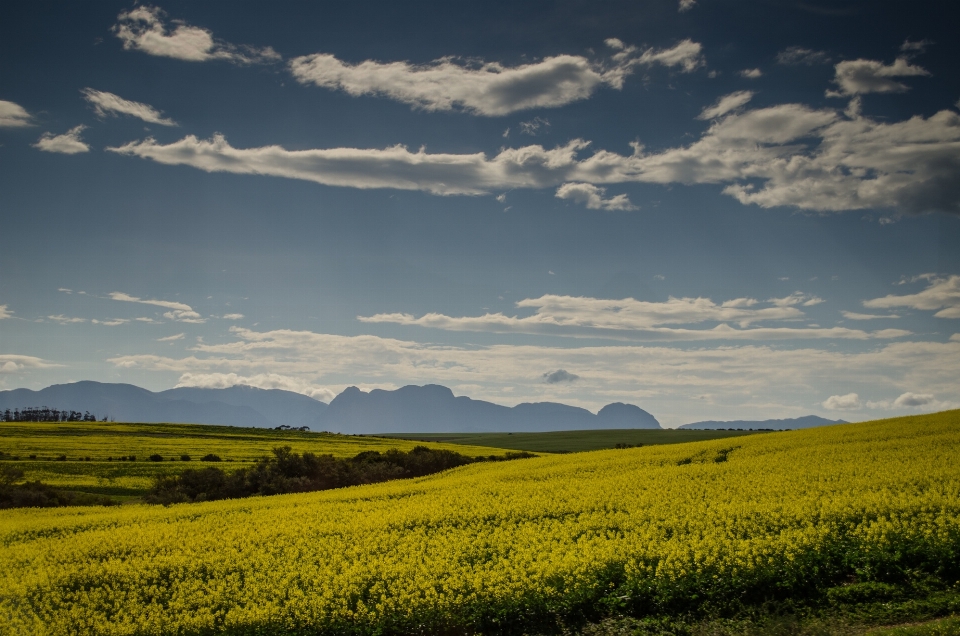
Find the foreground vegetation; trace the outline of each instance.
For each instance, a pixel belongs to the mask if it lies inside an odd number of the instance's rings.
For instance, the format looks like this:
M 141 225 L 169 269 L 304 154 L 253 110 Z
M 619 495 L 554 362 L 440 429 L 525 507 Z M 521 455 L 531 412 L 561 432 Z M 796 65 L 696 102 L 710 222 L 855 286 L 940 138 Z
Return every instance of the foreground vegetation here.
M 97 422 L 31 422 L 2 422 L 0 426 L 0 465 L 23 471 L 25 480 L 42 483 L 60 492 L 107 496 L 119 500 L 143 497 L 158 477 L 178 475 L 185 469 L 211 465 L 198 462 L 205 457 L 214 456 L 222 460 L 217 465 L 226 472 L 252 466 L 260 459 L 271 454 L 273 448 L 287 446 L 297 453 L 329 454 L 339 458 L 348 458 L 367 451 L 385 452 L 392 449 L 409 451 L 420 443 L 412 441 L 296 431 L 188 424 L 140 424 Z M 503 449 L 429 442 L 424 444 L 434 450 L 451 450 L 473 457 L 504 453 Z
M 739 437 L 756 434 L 762 431 L 651 429 L 596 429 L 592 430 L 561 431 L 526 433 L 431 433 L 383 434 L 378 437 L 393 439 L 400 439 L 418 442 L 431 442 L 475 446 L 487 446 L 503 449 L 534 452 L 565 453 L 653 445 L 682 443 Z
M 587 629 L 597 633 L 750 633 L 754 626 L 772 625 L 775 618 L 885 624 L 949 615 L 960 607 L 960 411 L 939 414 L 713 441 L 543 457 L 516 462 L 473 464 L 429 477 L 323 492 L 161 507 L 79 508 L 4 512 L 0 525 L 0 634 L 364 634 L 559 633 Z

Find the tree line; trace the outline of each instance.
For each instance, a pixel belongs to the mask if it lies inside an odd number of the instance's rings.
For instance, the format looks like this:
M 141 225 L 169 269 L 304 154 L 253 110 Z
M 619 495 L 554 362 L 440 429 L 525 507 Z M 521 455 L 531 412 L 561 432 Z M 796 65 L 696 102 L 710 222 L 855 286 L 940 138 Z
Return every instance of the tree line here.
M 472 458 L 449 450 L 436 450 L 418 445 L 408 452 L 392 449 L 385 452 L 366 451 L 348 459 L 340 459 L 328 454 L 318 455 L 308 452 L 297 454 L 288 446 L 273 449 L 273 456 L 260 459 L 255 465 L 228 473 L 216 467 L 186 470 L 177 475 L 158 475 L 153 486 L 144 500 L 150 503 L 166 504 L 240 498 L 254 496 L 309 492 L 423 476 L 479 461 L 501 461 L 537 456 L 526 452 L 509 452 L 504 455 Z
M 109 421 L 105 415 L 101 420 L 94 414 L 87 411 L 82 412 L 71 410 L 64 410 L 52 409 L 46 406 L 40 407 L 27 407 L 20 409 L 7 409 L 0 413 L 0 421 L 7 422 L 86 422 Z

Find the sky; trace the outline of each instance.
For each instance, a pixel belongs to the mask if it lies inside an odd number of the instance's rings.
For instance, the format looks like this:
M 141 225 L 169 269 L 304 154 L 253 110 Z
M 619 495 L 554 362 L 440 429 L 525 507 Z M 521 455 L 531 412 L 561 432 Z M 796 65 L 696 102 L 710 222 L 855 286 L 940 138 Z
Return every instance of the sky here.
M 351 384 L 366 390 L 437 382 L 459 394 L 507 405 L 552 400 L 596 410 L 611 402 L 636 403 L 669 427 L 705 419 L 768 419 L 815 414 L 849 422 L 960 407 L 960 45 L 955 4 L 835 0 L 634 0 L 619 2 L 374 2 L 370 3 L 244 2 L 10 2 L 0 12 L 0 390 L 84 380 L 132 383 L 146 388 L 254 386 L 296 391 L 327 402 Z

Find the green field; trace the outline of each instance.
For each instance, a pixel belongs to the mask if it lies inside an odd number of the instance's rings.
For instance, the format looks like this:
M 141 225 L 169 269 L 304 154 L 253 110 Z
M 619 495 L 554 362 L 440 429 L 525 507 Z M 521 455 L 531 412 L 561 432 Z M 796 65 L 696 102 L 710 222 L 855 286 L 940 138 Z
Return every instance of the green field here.
M 270 455 L 273 448 L 287 446 L 300 453 L 330 454 L 339 458 L 351 457 L 365 451 L 385 451 L 393 448 L 408 451 L 419 443 L 414 441 L 322 433 L 189 424 L 147 424 L 84 422 L 39 423 L 1 422 L 0 427 L 0 449 L 3 465 L 22 469 L 27 480 L 37 480 L 60 489 L 119 497 L 140 497 L 152 485 L 156 476 L 177 473 L 186 468 L 215 465 L 228 470 L 252 465 L 257 459 Z M 492 449 L 486 445 L 455 445 L 450 443 L 426 442 L 432 448 L 446 448 L 472 457 L 503 453 L 505 449 Z M 200 462 L 200 457 L 214 453 L 224 461 L 216 464 Z M 156 462 L 147 460 L 153 454 L 160 454 L 164 461 Z M 190 462 L 180 461 L 182 455 L 190 455 Z M 136 461 L 119 461 L 132 455 Z
M 686 430 L 664 429 L 660 430 L 640 429 L 602 429 L 529 433 L 424 433 L 385 434 L 378 437 L 424 442 L 438 442 L 476 447 L 483 446 L 533 452 L 557 453 L 576 452 L 618 448 L 618 445 L 640 446 L 685 443 L 757 434 L 761 431 Z

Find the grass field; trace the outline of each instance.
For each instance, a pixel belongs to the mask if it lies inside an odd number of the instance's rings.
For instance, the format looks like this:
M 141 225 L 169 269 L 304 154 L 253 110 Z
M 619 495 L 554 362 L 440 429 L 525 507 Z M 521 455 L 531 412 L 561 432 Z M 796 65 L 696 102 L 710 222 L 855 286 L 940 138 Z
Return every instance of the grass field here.
M 290 446 L 298 453 L 307 451 L 344 458 L 369 450 L 383 451 L 393 448 L 409 450 L 419 443 L 413 441 L 294 431 L 187 424 L 67 423 L 34 423 L 0 422 L 0 450 L 4 457 L 20 457 L 3 463 L 24 470 L 28 480 L 38 480 L 57 488 L 120 497 L 139 497 L 149 488 L 157 475 L 176 473 L 186 468 L 216 465 L 227 470 L 250 465 L 258 459 L 270 455 L 273 447 Z M 434 448 L 447 448 L 469 456 L 502 454 L 504 449 L 492 449 L 487 446 L 468 446 L 429 442 L 427 446 Z M 197 461 L 206 454 L 216 454 L 226 463 L 208 464 Z M 148 456 L 160 454 L 165 461 L 158 462 L 148 461 Z M 191 456 L 191 462 L 179 461 L 184 454 Z M 132 455 L 137 461 L 118 461 Z
M 477 446 L 487 446 L 533 452 L 556 453 L 578 452 L 617 448 L 618 444 L 633 446 L 671 444 L 746 436 L 760 433 L 752 431 L 685 430 L 603 429 L 528 433 L 472 433 L 386 434 L 379 437 L 417 441 L 426 441 Z
M 790 628 L 796 616 L 815 625 L 878 626 L 943 618 L 960 609 L 960 410 L 937 414 L 730 439 L 547 456 L 511 462 L 475 464 L 428 477 L 323 492 L 192 504 L 4 511 L 0 527 L 0 634 L 235 634 L 377 634 L 574 633 L 589 622 L 596 634 L 651 633 L 696 634 L 833 633 Z M 908 633 L 943 633 L 957 623 L 948 621 Z

